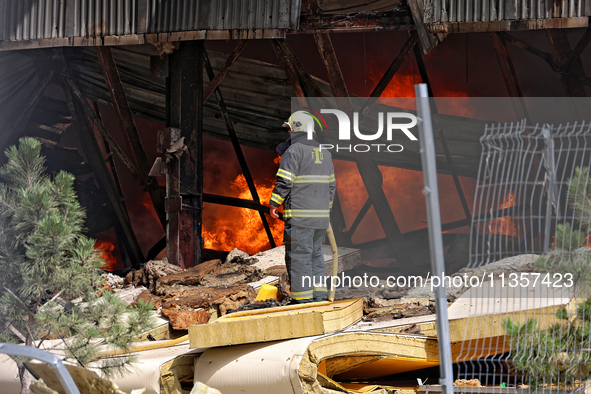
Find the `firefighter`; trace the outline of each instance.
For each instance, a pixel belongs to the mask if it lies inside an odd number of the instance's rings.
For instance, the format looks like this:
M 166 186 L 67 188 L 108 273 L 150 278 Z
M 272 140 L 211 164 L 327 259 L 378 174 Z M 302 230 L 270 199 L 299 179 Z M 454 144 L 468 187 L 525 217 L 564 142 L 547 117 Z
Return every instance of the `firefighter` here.
M 330 152 L 321 150 L 318 142 L 312 138 L 314 127 L 314 119 L 306 111 L 298 111 L 293 113 L 283 125 L 289 128 L 290 138 L 278 147 L 278 153 L 282 154 L 280 166 L 276 176 L 276 183 L 271 196 L 271 217 L 278 218 L 278 207 L 284 205 L 283 215 L 285 223 L 284 240 L 286 253 L 285 258 L 292 298 L 297 303 L 327 300 L 328 292 L 325 276 L 325 263 L 321 248 L 325 232 L 329 225 L 329 219 L 336 188 L 334 170 Z

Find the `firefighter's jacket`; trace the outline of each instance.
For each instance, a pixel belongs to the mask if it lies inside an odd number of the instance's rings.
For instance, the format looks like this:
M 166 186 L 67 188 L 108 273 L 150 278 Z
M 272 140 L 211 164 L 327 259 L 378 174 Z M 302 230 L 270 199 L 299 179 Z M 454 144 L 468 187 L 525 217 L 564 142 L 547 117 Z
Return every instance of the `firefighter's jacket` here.
M 276 183 L 271 196 L 270 204 L 274 207 L 284 206 L 283 214 L 285 220 L 290 220 L 291 225 L 316 229 L 326 229 L 329 225 L 330 211 L 334 199 L 336 188 L 334 169 L 330 152 L 326 150 L 321 151 L 318 142 L 307 139 L 307 134 L 303 132 L 292 132 L 291 137 L 291 145 L 282 156 L 280 165 L 276 178 Z

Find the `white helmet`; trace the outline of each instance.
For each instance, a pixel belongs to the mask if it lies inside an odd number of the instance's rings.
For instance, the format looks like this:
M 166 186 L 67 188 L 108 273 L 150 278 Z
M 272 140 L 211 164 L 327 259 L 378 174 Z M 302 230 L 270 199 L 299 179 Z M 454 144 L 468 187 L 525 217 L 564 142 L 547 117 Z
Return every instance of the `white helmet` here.
M 314 120 L 307 111 L 297 111 L 292 113 L 288 120 L 282 124 L 285 127 L 290 127 L 291 132 L 308 132 L 309 130 L 314 131 Z

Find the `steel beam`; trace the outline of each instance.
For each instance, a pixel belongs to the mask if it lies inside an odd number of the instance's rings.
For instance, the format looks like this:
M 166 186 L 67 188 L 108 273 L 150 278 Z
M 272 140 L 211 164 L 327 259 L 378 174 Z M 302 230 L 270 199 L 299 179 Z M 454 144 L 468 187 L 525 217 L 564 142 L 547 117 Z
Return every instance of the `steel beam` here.
M 164 229 L 166 226 L 166 213 L 164 207 L 164 198 L 162 190 L 158 184 L 156 178 L 149 178 L 148 175 L 151 167 L 149 163 L 126 96 L 117 66 L 112 55 L 110 47 L 104 46 L 100 47 L 96 47 L 97 54 L 105 79 L 106 84 L 111 96 L 113 106 L 115 110 L 131 158 L 135 165 L 140 171 L 142 184 L 148 192 L 157 215 Z
M 120 230 L 124 234 L 124 238 L 118 240 L 127 251 L 132 267 L 138 268 L 144 260 L 143 255 L 132 228 L 128 213 L 122 203 L 115 184 L 95 138 L 94 132 L 88 119 L 84 103 L 90 108 L 91 112 L 96 115 L 86 100 L 77 98 L 79 92 L 68 68 L 61 48 L 53 51 L 53 57 L 57 70 L 61 71 L 64 83 L 64 90 L 69 108 L 72 114 L 73 122 L 80 127 L 78 137 L 98 185 L 107 194 L 108 200 L 118 220 L 116 226 L 120 226 Z
M 245 48 L 249 41 L 250 40 L 241 40 L 234 50 L 230 55 L 216 76 L 214 77 L 209 76 L 210 82 L 206 89 L 204 93 L 204 103 L 207 102 L 211 95 L 218 89 L 219 85 L 231 68 L 237 59 L 238 59 Z
M 215 88 L 214 93 L 217 99 L 219 107 L 225 122 L 228 134 L 246 181 L 253 200 L 255 202 L 260 204 L 260 199 L 247 163 L 238 139 L 231 119 L 219 87 Z M 276 247 L 272 232 L 265 216 L 263 212 L 259 211 L 260 217 L 264 228 L 272 248 Z M 207 52 L 204 52 L 205 68 L 211 82 L 214 80 L 214 73 Z
M 554 56 L 558 58 L 560 63 L 560 68 L 561 80 L 565 88 L 567 95 L 571 97 L 587 97 L 584 85 L 579 82 L 578 77 L 586 78 L 586 76 L 580 56 L 568 56 L 571 52 L 571 48 L 565 29 L 552 29 L 547 31 L 548 40 L 551 46 Z M 568 68 L 565 67 L 568 63 Z
M 433 123 L 438 132 L 439 137 L 443 147 L 447 162 L 450 164 L 450 169 L 456 190 L 462 206 L 465 215 L 468 220 L 472 217 L 462 188 L 459 179 L 457 172 L 454 168 L 453 160 L 442 128 L 437 120 L 438 112 L 435 100 L 431 100 L 432 104 L 431 112 L 434 116 Z M 426 85 L 430 97 L 434 97 L 432 89 L 424 62 L 422 53 L 416 45 L 414 48 L 414 53 L 422 80 Z
M 375 209 L 381 225 L 387 237 L 390 241 L 393 254 L 396 258 L 398 264 L 412 264 L 412 257 L 402 236 L 401 232 L 382 187 L 382 175 L 378 167 L 369 155 L 355 152 L 356 163 L 370 199 Z M 332 42 L 328 33 L 315 34 L 315 37 L 319 51 L 328 73 L 330 84 L 333 89 L 333 93 L 335 97 L 346 97 L 346 100 L 337 100 L 342 110 L 351 116 L 353 112 L 353 107 L 348 92 Z
M 523 99 L 523 95 L 518 81 L 513 63 L 508 49 L 505 40 L 495 32 L 491 32 L 490 34 L 493 45 L 505 83 L 509 96 L 513 98 L 513 105 L 519 118 L 529 118 L 528 112 Z

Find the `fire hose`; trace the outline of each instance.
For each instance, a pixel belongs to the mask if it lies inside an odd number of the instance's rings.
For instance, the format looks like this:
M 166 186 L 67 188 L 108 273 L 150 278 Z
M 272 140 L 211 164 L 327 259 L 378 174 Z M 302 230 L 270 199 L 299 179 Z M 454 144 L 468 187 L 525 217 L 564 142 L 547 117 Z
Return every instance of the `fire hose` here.
M 326 231 L 333 254 L 332 265 L 332 277 L 337 276 L 338 272 L 338 251 L 336 242 L 331 224 L 329 222 L 329 226 Z M 336 288 L 332 284 L 332 279 L 331 282 L 331 287 L 328 299 L 332 303 L 334 300 Z

